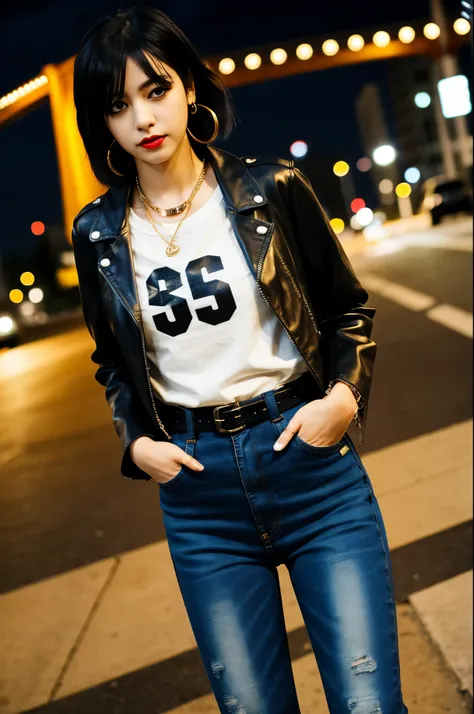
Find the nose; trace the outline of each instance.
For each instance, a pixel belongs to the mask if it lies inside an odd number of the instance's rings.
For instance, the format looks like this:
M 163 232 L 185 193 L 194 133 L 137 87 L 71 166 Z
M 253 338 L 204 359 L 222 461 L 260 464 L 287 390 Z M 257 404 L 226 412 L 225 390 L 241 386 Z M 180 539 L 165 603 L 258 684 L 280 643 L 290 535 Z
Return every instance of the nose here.
M 137 129 L 142 132 L 149 133 L 150 128 L 156 124 L 156 120 L 153 109 L 150 103 L 144 102 L 146 103 L 138 103 L 135 107 L 135 125 Z

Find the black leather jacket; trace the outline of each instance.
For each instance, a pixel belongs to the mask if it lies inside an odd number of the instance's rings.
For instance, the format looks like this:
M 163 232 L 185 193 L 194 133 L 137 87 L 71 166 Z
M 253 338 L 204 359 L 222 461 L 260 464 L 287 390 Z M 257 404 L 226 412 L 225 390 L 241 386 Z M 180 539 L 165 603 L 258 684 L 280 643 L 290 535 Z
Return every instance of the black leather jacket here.
M 364 306 L 369 296 L 359 282 L 308 180 L 292 161 L 271 157 L 239 157 L 215 147 L 207 147 L 208 155 L 223 193 L 229 217 L 247 262 L 263 298 L 274 312 L 302 356 L 323 393 L 338 379 L 353 386 L 360 397 L 358 414 L 359 446 L 363 440 L 376 345 L 370 337 L 375 309 Z M 72 237 L 84 318 L 96 346 L 90 358 L 99 366 L 94 377 L 104 387 L 116 431 L 122 442 L 123 452 L 121 471 L 124 477 L 149 480 L 149 476 L 131 460 L 129 449 L 131 442 L 142 434 L 157 440 L 168 440 L 163 404 L 153 393 L 149 377 L 145 341 L 127 228 L 129 188 L 113 188 L 84 207 L 74 219 Z M 267 232 L 255 230 L 265 225 Z

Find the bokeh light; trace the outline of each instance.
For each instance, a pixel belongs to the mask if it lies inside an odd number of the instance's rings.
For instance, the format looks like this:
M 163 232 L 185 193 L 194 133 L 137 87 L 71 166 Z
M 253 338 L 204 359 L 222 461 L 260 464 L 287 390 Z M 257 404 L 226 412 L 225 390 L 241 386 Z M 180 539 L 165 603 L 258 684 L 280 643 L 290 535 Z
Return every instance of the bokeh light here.
M 257 53 L 249 53 L 244 59 L 244 64 L 248 70 L 253 70 L 257 69 L 261 66 L 262 62 L 261 56 Z
M 429 106 L 431 103 L 431 99 L 430 95 L 426 92 L 419 92 L 414 96 L 414 101 L 417 107 L 421 108 L 425 108 Z
M 467 19 L 463 18 L 457 18 L 453 25 L 453 28 L 456 33 L 460 35 L 465 35 L 469 33 L 471 28 L 471 24 Z
M 370 158 L 368 157 L 362 157 L 357 160 L 356 165 L 359 171 L 364 172 L 366 172 L 370 170 L 372 166 L 372 162 Z
M 440 34 L 440 27 L 436 23 L 430 22 L 425 25 L 423 29 L 424 36 L 428 39 L 433 40 L 438 38 Z
M 287 59 L 287 55 L 286 51 L 282 48 L 275 48 L 270 54 L 270 59 L 272 63 L 276 65 L 280 65 L 284 63 Z
M 41 288 L 35 287 L 37 288 L 32 288 L 28 293 L 28 297 L 31 302 L 35 304 L 36 304 L 42 301 L 44 297 L 44 294 Z
M 373 152 L 373 158 L 376 164 L 382 166 L 386 166 L 391 164 L 395 159 L 396 153 L 394 148 L 390 145 L 383 145 L 376 148 Z
M 362 226 L 359 222 L 357 218 L 357 214 L 354 214 L 350 219 L 350 227 L 354 230 L 361 230 Z
M 324 42 L 322 46 L 322 50 L 324 54 L 328 56 L 332 56 L 336 54 L 339 50 L 339 46 L 338 42 L 332 39 L 329 39 Z
M 410 196 L 410 195 L 412 191 L 411 187 L 408 183 L 404 182 L 401 182 L 396 186 L 395 191 L 398 197 L 403 198 Z
M 374 34 L 373 39 L 373 43 L 378 47 L 382 48 L 387 47 L 390 42 L 390 35 L 385 31 L 379 31 Z
M 221 60 L 218 67 L 220 72 L 225 75 L 230 74 L 235 70 L 235 61 L 228 57 Z
M 336 234 L 338 234 L 342 233 L 345 227 L 344 221 L 342 219 L 338 218 L 334 218 L 330 220 L 330 224 Z
M 16 304 L 17 304 L 21 303 L 24 297 L 23 292 L 18 289 L 14 289 L 10 291 L 9 296 L 10 301 Z
M 400 29 L 398 34 L 399 40 L 403 43 L 407 44 L 412 42 L 414 39 L 416 34 L 414 29 L 409 26 L 405 26 Z
M 24 285 L 26 286 L 30 286 L 34 283 L 35 279 L 34 274 L 28 271 L 26 271 L 21 274 L 20 278 L 20 282 Z
M 372 222 L 374 215 L 371 209 L 367 207 L 364 207 L 355 214 L 360 225 L 364 227 L 369 225 Z
M 420 178 L 421 174 L 419 169 L 415 167 L 410 167 L 405 171 L 404 176 L 405 180 L 411 184 L 415 184 Z
M 296 158 L 300 158 L 306 155 L 308 151 L 308 147 L 307 143 L 301 140 L 297 140 L 290 145 L 290 153 Z
M 378 185 L 379 190 L 381 193 L 386 195 L 392 193 L 394 188 L 393 182 L 389 179 L 387 178 L 383 178 L 379 183 L 379 187 Z
M 34 221 L 31 225 L 31 230 L 33 234 L 38 236 L 43 234 L 45 231 L 45 226 L 43 222 L 39 221 Z
M 296 53 L 297 57 L 301 60 L 306 60 L 310 58 L 313 54 L 313 49 L 311 45 L 307 43 L 301 43 L 296 49 Z
M 350 50 L 354 52 L 360 51 L 364 46 L 365 42 L 362 36 L 358 34 L 354 34 L 348 38 L 347 45 Z
M 357 198 L 353 199 L 350 205 L 351 209 L 353 213 L 357 213 L 360 209 L 364 208 L 366 204 L 365 203 L 364 199 L 360 198 Z
M 333 167 L 333 171 L 336 176 L 341 177 L 345 175 L 349 172 L 349 166 L 347 162 L 343 161 L 339 161 L 335 163 Z

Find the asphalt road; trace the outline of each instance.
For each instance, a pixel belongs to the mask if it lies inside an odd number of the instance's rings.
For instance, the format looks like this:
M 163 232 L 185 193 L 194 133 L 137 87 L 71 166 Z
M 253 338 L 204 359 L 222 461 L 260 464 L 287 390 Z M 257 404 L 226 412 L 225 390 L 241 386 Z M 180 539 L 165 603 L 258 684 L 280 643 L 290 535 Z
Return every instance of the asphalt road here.
M 0 354 L 0 519 L 0 586 L 2 593 L 164 538 L 157 485 L 150 482 L 135 482 L 124 479 L 119 472 L 121 452 L 102 389 L 94 380 L 95 365 L 89 360 L 94 344 L 85 328 L 74 325 L 60 334 L 41 339 Z M 431 319 L 427 310 L 407 306 L 383 291 L 370 289 L 369 305 L 377 309 L 373 333 L 378 350 L 363 454 L 471 418 L 472 414 L 472 339 L 457 328 Z M 448 305 L 463 311 L 464 319 L 472 312 L 472 233 L 469 221 L 451 222 L 417 236 L 402 236 L 378 252 L 347 249 L 362 283 L 375 277 L 432 297 L 434 305 Z

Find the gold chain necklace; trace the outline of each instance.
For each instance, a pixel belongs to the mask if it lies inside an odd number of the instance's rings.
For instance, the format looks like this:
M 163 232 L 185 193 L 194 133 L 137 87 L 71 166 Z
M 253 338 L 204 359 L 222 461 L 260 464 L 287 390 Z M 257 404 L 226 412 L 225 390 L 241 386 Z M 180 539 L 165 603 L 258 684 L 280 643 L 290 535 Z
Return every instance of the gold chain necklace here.
M 204 179 L 206 168 L 206 161 L 204 160 L 202 169 L 198 180 L 187 202 L 187 211 L 179 223 L 170 240 L 168 241 L 166 237 L 159 231 L 154 223 L 150 212 L 147 205 L 143 199 L 140 189 L 139 190 L 140 196 L 142 199 L 145 211 L 151 224 L 155 231 L 167 244 L 166 252 L 167 256 L 171 257 L 175 255 L 180 251 L 180 247 L 174 242 L 177 233 L 181 224 L 188 214 L 192 204 L 192 202 Z M 137 182 L 138 184 L 138 177 Z
M 136 185 L 142 202 L 157 212 L 160 216 L 165 217 L 177 215 L 190 206 L 190 202 L 192 201 L 193 194 L 181 204 L 175 207 L 167 209 L 163 209 L 157 206 L 145 195 L 141 189 L 137 174 L 136 179 Z M 200 180 L 202 180 L 201 175 L 199 176 L 197 184 L 197 189 Z M 205 160 L 203 163 L 203 170 L 205 173 Z

